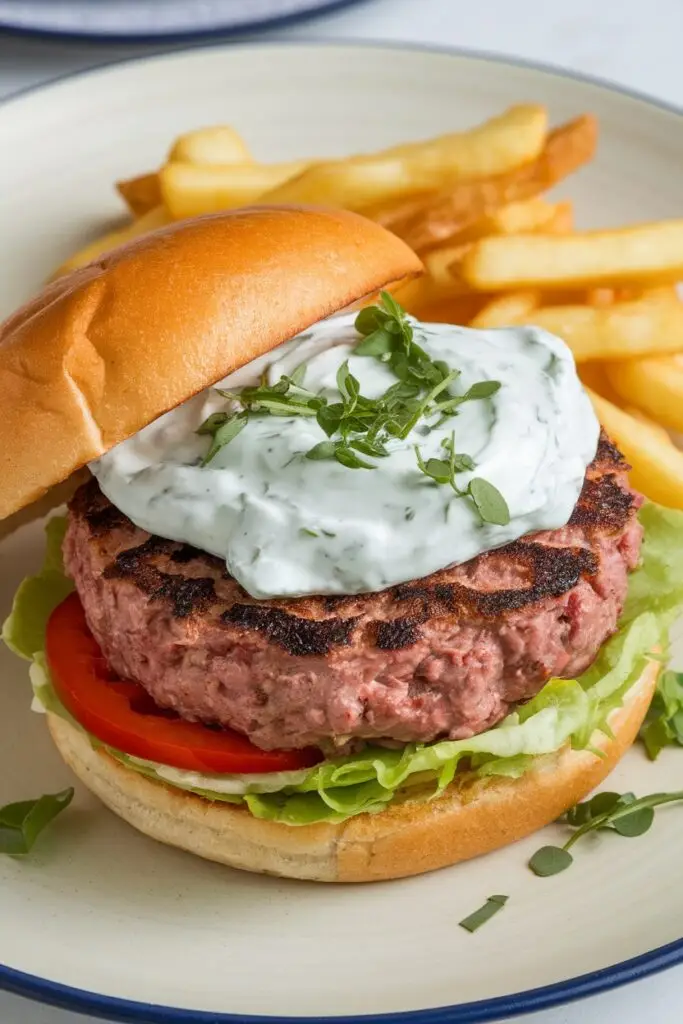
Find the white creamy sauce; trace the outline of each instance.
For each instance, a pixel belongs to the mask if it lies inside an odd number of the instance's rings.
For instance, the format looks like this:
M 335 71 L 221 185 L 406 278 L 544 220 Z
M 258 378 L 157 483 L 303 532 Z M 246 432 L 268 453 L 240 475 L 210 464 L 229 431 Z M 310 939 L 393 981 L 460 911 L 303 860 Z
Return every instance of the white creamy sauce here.
M 458 396 L 479 380 L 498 380 L 502 385 L 494 397 L 463 403 L 457 415 L 438 427 L 438 416 L 422 420 L 405 440 L 389 441 L 389 458 L 368 459 L 376 469 L 348 469 L 334 460 L 310 461 L 304 454 L 326 436 L 313 417 L 251 415 L 246 427 L 205 468 L 200 465 L 211 439 L 195 432 L 210 413 L 231 408 L 213 387 L 175 408 L 90 465 L 105 495 L 139 527 L 166 538 L 187 543 L 226 560 L 228 570 L 253 598 L 372 592 L 457 564 L 535 531 L 559 528 L 568 522 L 581 490 L 585 472 L 596 452 L 600 425 L 578 379 L 571 353 L 563 341 L 533 326 L 480 331 L 447 325 L 413 323 L 415 341 L 434 359 L 462 372 L 449 389 Z M 221 383 L 232 388 L 255 383 L 266 365 L 270 384 L 307 362 L 303 387 L 337 402 L 336 372 L 346 358 L 366 397 L 379 397 L 397 380 L 388 367 L 375 359 L 352 354 L 358 340 L 352 314 L 326 320 Z M 474 458 L 476 470 L 457 474 L 462 490 L 475 475 L 496 486 L 509 505 L 510 523 L 504 526 L 483 523 L 469 498 L 459 498 L 449 486 L 433 482 L 417 468 L 415 444 L 424 458 L 444 458 L 443 440 L 455 433 L 455 450 Z

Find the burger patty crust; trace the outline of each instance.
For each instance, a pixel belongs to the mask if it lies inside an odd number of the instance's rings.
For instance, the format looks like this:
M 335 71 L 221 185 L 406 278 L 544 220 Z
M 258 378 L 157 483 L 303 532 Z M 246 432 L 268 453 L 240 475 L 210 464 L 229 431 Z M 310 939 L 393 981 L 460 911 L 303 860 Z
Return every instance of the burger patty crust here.
M 588 469 L 580 499 L 566 528 L 531 535 L 460 565 L 381 592 L 356 596 L 253 600 L 226 571 L 224 562 L 185 544 L 168 541 L 140 530 L 105 498 L 94 479 L 79 489 L 70 503 L 64 550 L 66 567 L 76 584 L 90 627 L 112 669 L 122 677 L 137 680 L 160 707 L 174 710 L 184 719 L 235 728 L 261 748 L 342 747 L 354 739 L 412 741 L 470 737 L 494 725 L 517 703 L 533 697 L 551 676 L 574 677 L 588 667 L 616 625 L 626 595 L 628 571 L 636 567 L 643 533 L 635 514 L 642 500 L 628 485 L 625 462 L 616 448 L 603 435 L 595 459 Z

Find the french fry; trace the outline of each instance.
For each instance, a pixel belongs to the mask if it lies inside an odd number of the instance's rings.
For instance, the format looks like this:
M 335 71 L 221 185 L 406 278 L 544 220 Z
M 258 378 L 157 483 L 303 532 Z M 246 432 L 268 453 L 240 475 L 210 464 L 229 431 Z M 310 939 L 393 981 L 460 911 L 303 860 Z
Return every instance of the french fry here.
M 510 203 L 501 207 L 482 219 L 479 225 L 474 226 L 479 229 L 478 238 L 490 235 L 503 235 L 541 232 L 558 233 L 572 230 L 572 206 L 570 202 L 550 203 L 541 197 L 534 197 L 527 200 Z
M 498 175 L 462 182 L 439 193 L 407 200 L 371 213 L 381 223 L 407 242 L 417 253 L 423 253 L 451 239 L 500 207 L 536 196 L 552 187 L 593 157 L 597 141 L 597 121 L 591 114 L 582 116 L 551 131 L 539 156 L 518 168 Z
M 418 311 L 423 309 L 434 300 L 434 286 L 426 274 L 396 285 L 387 289 L 410 315 L 418 316 Z
M 252 156 L 245 142 L 236 130 L 230 126 L 219 125 L 194 130 L 179 136 L 171 147 L 167 162 L 186 162 L 200 166 L 223 165 L 237 163 L 252 163 Z
M 440 296 L 408 309 L 412 314 L 424 322 L 441 323 L 450 323 L 458 325 L 467 326 L 478 313 L 482 306 L 482 296 L 477 294 L 470 294 L 461 296 Z
M 612 305 L 617 299 L 615 288 L 609 288 L 604 286 L 587 290 L 585 294 L 585 301 L 587 305 L 597 308 L 604 308 Z
M 533 198 L 507 204 L 475 221 L 471 226 L 453 237 L 451 244 L 457 246 L 496 234 L 512 234 L 537 231 L 551 233 L 568 231 L 572 229 L 573 211 L 571 202 L 550 203 L 541 197 Z
M 471 243 L 465 243 L 432 250 L 424 258 L 424 264 L 428 274 L 439 288 L 448 293 L 455 293 L 464 289 L 458 289 L 449 269 L 452 264 L 460 259 L 469 248 Z
M 591 390 L 615 405 L 621 406 L 621 400 L 612 387 L 607 374 L 605 362 L 594 361 L 580 363 L 577 367 L 578 375 L 585 388 Z
M 153 172 L 117 182 L 116 187 L 132 214 L 136 217 L 140 217 L 161 204 L 162 200 L 158 176 L 157 172 Z
M 406 283 L 401 283 L 395 288 L 388 289 L 408 313 L 419 319 L 427 321 L 431 318 L 432 310 L 444 304 L 450 305 L 454 297 L 448 290 L 444 289 L 431 278 L 427 273 Z M 458 300 L 461 296 L 455 296 Z
M 185 162 L 200 166 L 224 165 L 234 163 L 250 163 L 252 159 L 250 152 L 244 141 L 234 128 L 227 126 L 212 126 L 191 131 L 178 137 L 170 149 L 167 162 Z M 152 172 L 118 182 L 116 187 L 134 216 L 138 218 L 163 202 L 158 172 Z
M 656 293 L 637 300 L 619 303 L 603 308 L 597 308 L 581 305 L 572 305 L 540 308 L 534 312 L 534 324 L 562 337 L 572 350 L 576 361 L 624 359 L 683 351 L 683 304 L 672 292 L 662 294 Z
M 626 405 L 622 407 L 623 411 L 630 415 L 635 419 L 647 425 L 652 430 L 656 432 L 663 441 L 670 442 L 672 439 L 666 428 L 653 420 L 639 409 L 633 406 Z
M 547 128 L 547 113 L 544 107 L 536 105 L 514 106 L 503 114 L 467 131 L 442 136 L 421 142 L 400 145 L 380 152 L 316 164 L 295 179 L 276 189 L 264 198 L 267 203 L 314 203 L 357 210 L 415 193 L 441 189 L 457 181 L 503 174 L 537 158 L 543 149 Z
M 502 327 L 510 325 L 533 321 L 534 317 L 534 311 L 537 307 L 539 302 L 539 293 L 532 291 L 510 293 L 494 298 L 484 306 L 470 322 L 470 326 L 480 329 Z
M 566 223 L 566 206 L 571 212 L 571 205 L 565 203 L 551 204 L 539 197 L 530 200 L 509 204 L 490 214 L 474 224 L 471 230 L 458 235 L 452 244 L 432 250 L 424 257 L 425 266 L 436 282 L 453 292 L 455 283 L 449 268 L 453 264 L 458 265 L 468 251 L 473 241 L 486 235 L 524 232 L 543 231 L 556 222 Z
M 608 363 L 606 367 L 606 373 L 611 385 L 623 401 L 630 403 L 651 416 L 672 430 L 683 433 L 683 356 L 675 355 L 667 357 Z
M 512 290 L 528 287 L 550 288 L 628 284 L 661 284 L 677 280 L 683 276 L 683 219 L 634 226 L 607 231 L 580 232 L 553 236 L 490 237 L 478 241 L 464 257 L 458 273 L 470 288 L 483 291 Z
M 450 271 L 451 265 L 458 264 L 469 249 L 473 240 L 485 232 L 496 233 L 541 230 L 545 230 L 556 222 L 566 223 L 568 203 L 551 204 L 540 198 L 510 204 L 477 222 L 470 231 L 457 236 L 453 244 L 432 250 L 425 254 L 424 262 L 431 285 L 432 298 L 439 299 L 465 295 L 470 291 L 454 278 Z M 478 303 L 480 310 L 488 303 Z
M 569 201 L 564 201 L 555 204 L 553 213 L 545 224 L 535 230 L 548 234 L 562 234 L 571 232 L 574 228 L 574 215 L 573 204 Z
M 177 219 L 239 207 L 261 200 L 264 194 L 280 183 L 298 175 L 309 165 L 306 160 L 279 164 L 236 164 L 221 166 L 200 166 L 179 162 L 166 164 L 159 173 L 160 187 L 162 198 L 173 219 Z
M 662 435 L 661 428 L 651 426 L 641 419 L 634 417 L 594 392 L 589 392 L 598 418 L 609 436 L 617 445 L 631 465 L 631 481 L 636 489 L 640 490 L 653 500 L 668 506 L 683 509 L 683 452 L 676 448 L 669 438 Z
M 125 227 L 116 231 L 111 232 L 97 239 L 65 261 L 51 276 L 51 280 L 89 263 L 105 253 L 127 242 L 170 223 L 170 218 L 166 210 L 162 207 L 157 207 Z

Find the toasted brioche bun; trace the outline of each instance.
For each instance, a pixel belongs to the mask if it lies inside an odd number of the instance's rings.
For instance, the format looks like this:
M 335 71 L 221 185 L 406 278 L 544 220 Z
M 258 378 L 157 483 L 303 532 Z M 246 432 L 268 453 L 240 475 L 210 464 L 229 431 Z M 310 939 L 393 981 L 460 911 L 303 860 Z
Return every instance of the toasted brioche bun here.
M 515 780 L 500 777 L 478 778 L 464 773 L 440 798 L 427 802 L 400 803 L 376 815 L 364 814 L 340 824 L 323 824 L 295 827 L 256 819 L 243 807 L 210 801 L 151 780 L 127 768 L 101 750 L 94 750 L 85 734 L 61 718 L 48 714 L 49 729 L 60 753 L 79 779 L 110 809 L 149 837 L 235 868 L 293 878 L 332 882 L 366 882 L 410 876 L 437 869 L 495 850 L 532 833 L 559 817 L 601 782 L 633 742 L 650 703 L 656 683 L 659 664 L 651 662 L 610 720 L 614 740 L 598 732 L 592 738 L 592 746 L 605 752 L 602 758 L 588 751 L 575 751 L 567 747 L 555 754 L 540 756 L 536 767 Z
M 170 409 L 309 326 L 389 284 L 420 272 L 421 262 L 405 244 L 377 224 L 346 211 L 295 207 L 265 207 L 235 211 L 177 223 L 115 250 L 90 265 L 57 279 L 0 327 L 0 521 L 35 500 L 89 462 Z

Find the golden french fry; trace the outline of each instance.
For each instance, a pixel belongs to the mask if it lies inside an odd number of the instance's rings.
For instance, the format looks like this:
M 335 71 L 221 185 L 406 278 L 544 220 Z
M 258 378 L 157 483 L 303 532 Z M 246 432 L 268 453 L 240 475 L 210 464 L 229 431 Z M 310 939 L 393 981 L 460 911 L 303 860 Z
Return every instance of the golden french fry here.
M 534 322 L 534 311 L 538 305 L 540 296 L 537 292 L 531 291 L 510 293 L 496 297 L 486 304 L 480 312 L 471 320 L 470 325 L 475 328 L 491 328 L 502 327 L 512 324 L 518 324 L 526 322 Z
M 433 285 L 426 274 L 405 282 L 401 282 L 394 286 L 387 289 L 408 313 L 418 317 L 417 311 L 422 309 L 433 299 Z
M 301 173 L 309 165 L 305 160 L 279 164 L 236 164 L 221 166 L 200 166 L 179 162 L 166 164 L 159 173 L 161 193 L 165 204 L 173 219 L 177 219 L 239 207 L 258 201 L 277 184 Z
M 598 361 L 580 363 L 577 367 L 578 375 L 585 388 L 595 392 L 615 405 L 621 406 L 621 400 L 612 387 L 606 372 L 606 363 Z
M 616 444 L 632 467 L 631 480 L 634 486 L 653 500 L 668 506 L 683 509 L 683 454 L 659 428 L 634 417 L 594 392 L 589 392 L 598 418 L 609 436 Z
M 624 359 L 683 351 L 683 303 L 672 294 L 653 294 L 638 300 L 617 303 L 604 308 L 574 305 L 547 307 L 536 310 L 533 317 L 534 324 L 562 337 L 570 347 L 577 361 Z
M 597 121 L 591 114 L 582 116 L 551 131 L 539 156 L 523 165 L 506 173 L 459 183 L 438 193 L 406 200 L 374 211 L 373 216 L 421 254 L 451 239 L 503 205 L 527 199 L 547 190 L 593 157 L 597 141 Z
M 459 246 L 493 234 L 519 233 L 529 231 L 554 231 L 556 222 L 561 226 L 567 223 L 567 209 L 571 219 L 571 204 L 567 203 L 552 204 L 540 197 L 510 203 L 493 210 L 453 237 L 449 244 L 455 246 Z
M 678 280 L 683 274 L 683 219 L 634 226 L 606 231 L 581 232 L 552 236 L 490 237 L 477 241 L 463 259 L 458 273 L 470 288 L 483 291 L 512 290 L 528 287 L 569 287 L 607 285 L 622 283 L 655 284 Z
M 167 162 L 185 162 L 200 166 L 224 165 L 234 163 L 249 163 L 253 159 L 242 137 L 231 126 L 213 126 L 188 132 L 178 137 L 171 148 Z M 139 217 L 163 202 L 158 172 L 151 172 L 136 177 L 118 182 L 116 187 L 134 216 Z
M 424 322 L 445 323 L 467 326 L 478 313 L 482 306 L 482 295 L 472 293 L 468 295 L 456 296 L 440 296 L 435 299 L 431 298 L 422 305 L 410 310 L 413 315 Z
M 186 162 L 200 166 L 223 165 L 237 163 L 248 163 L 252 161 L 252 156 L 245 142 L 236 130 L 230 126 L 218 125 L 194 130 L 179 136 L 169 151 L 168 162 Z
M 667 357 L 632 360 L 607 364 L 606 371 L 610 383 L 621 399 L 635 406 L 674 431 L 683 432 L 683 355 L 675 355 Z
M 511 203 L 501 207 L 482 219 L 479 236 L 547 232 L 551 233 L 572 230 L 572 207 L 570 202 L 550 203 L 541 197 L 534 197 L 530 199 Z
M 544 226 L 536 230 L 540 232 L 551 234 L 561 234 L 568 233 L 574 230 L 574 215 L 573 204 L 569 201 L 564 201 L 556 204 L 553 213 Z
M 449 269 L 451 265 L 459 260 L 470 247 L 470 243 L 465 243 L 432 250 L 424 258 L 424 263 L 426 270 L 436 285 L 448 292 L 454 293 L 458 290 Z
M 622 406 L 624 411 L 637 420 L 649 426 L 650 429 L 658 434 L 662 440 L 669 442 L 672 440 L 670 435 L 666 428 L 653 420 L 639 409 L 633 406 L 626 405 Z
M 612 305 L 617 299 L 616 293 L 614 288 L 609 288 L 604 286 L 586 290 L 585 301 L 587 305 L 597 308 L 604 308 Z
M 564 217 L 564 211 L 559 209 L 567 204 L 551 204 L 542 199 L 533 199 L 523 202 L 510 204 L 477 222 L 470 231 L 457 236 L 453 244 L 429 251 L 424 257 L 425 268 L 433 286 L 431 290 L 434 298 L 444 298 L 467 294 L 470 290 L 457 281 L 453 276 L 450 269 L 453 264 L 457 266 L 469 249 L 474 238 L 479 237 L 485 232 L 497 233 L 515 232 L 519 230 L 545 230 L 547 225 L 552 223 L 556 216 Z
M 443 188 L 456 181 L 505 173 L 538 157 L 544 145 L 547 128 L 547 113 L 544 107 L 536 105 L 513 106 L 503 114 L 467 131 L 449 134 L 421 142 L 400 145 L 375 153 L 319 163 L 267 195 L 264 201 L 275 203 L 315 203 L 357 210 L 415 193 Z
M 125 227 L 116 231 L 110 232 L 86 246 L 63 263 L 51 276 L 51 280 L 77 268 L 86 265 L 103 254 L 127 242 L 170 223 L 170 218 L 166 210 L 162 207 L 157 207 Z
M 157 172 L 153 172 L 117 182 L 116 187 L 134 216 L 139 217 L 161 204 L 162 200 L 158 176 Z
M 515 233 L 522 231 L 546 230 L 548 225 L 552 225 L 556 217 L 565 218 L 564 204 L 551 204 L 539 197 L 526 201 L 509 204 L 490 214 L 474 224 L 471 231 L 458 236 L 452 244 L 432 250 L 424 257 L 426 269 L 436 283 L 453 292 L 455 288 L 455 280 L 450 270 L 451 265 L 458 265 L 468 251 L 472 241 L 485 235 Z

